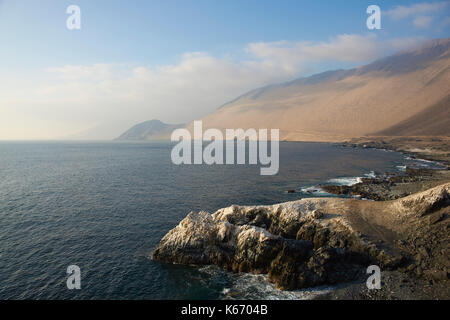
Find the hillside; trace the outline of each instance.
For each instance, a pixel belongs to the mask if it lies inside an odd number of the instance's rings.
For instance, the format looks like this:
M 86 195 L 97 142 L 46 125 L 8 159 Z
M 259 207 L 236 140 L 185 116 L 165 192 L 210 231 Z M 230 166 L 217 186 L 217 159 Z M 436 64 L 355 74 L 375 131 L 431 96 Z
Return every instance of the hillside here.
M 251 91 L 224 105 L 202 119 L 204 128 L 279 128 L 281 140 L 308 141 L 340 141 L 372 134 L 397 135 L 449 135 L 450 59 L 450 39 L 432 40 L 418 49 L 396 54 L 355 69 L 330 71 L 278 85 L 269 86 Z M 187 128 L 192 129 L 192 123 Z
M 395 125 L 382 131 L 376 133 L 373 135 L 390 136 L 450 136 L 450 96 L 444 97 L 444 99 L 407 119 L 402 121 Z

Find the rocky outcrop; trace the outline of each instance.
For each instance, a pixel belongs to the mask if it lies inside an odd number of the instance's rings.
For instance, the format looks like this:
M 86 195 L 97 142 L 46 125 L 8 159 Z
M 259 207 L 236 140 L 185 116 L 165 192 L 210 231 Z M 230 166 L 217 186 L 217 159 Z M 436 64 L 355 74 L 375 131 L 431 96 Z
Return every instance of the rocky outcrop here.
M 179 264 L 214 264 L 235 272 L 267 273 L 269 281 L 275 282 L 278 288 L 287 289 L 311 287 L 324 284 L 333 284 L 354 279 L 364 273 L 368 265 L 377 263 L 384 271 L 404 266 L 407 260 L 405 254 L 394 245 L 408 230 L 409 225 L 418 226 L 414 220 L 448 205 L 450 184 L 445 184 L 422 193 L 393 201 L 379 202 L 332 198 L 325 199 L 321 198 L 306 199 L 269 206 L 233 206 L 219 210 L 212 214 L 205 212 L 192 212 L 164 237 L 152 255 L 153 260 Z
M 431 189 L 429 191 L 420 193 L 407 197 L 400 199 L 394 203 L 394 205 L 398 211 L 407 214 L 413 214 L 417 216 L 423 216 L 430 213 L 434 212 L 442 208 L 447 207 L 450 203 L 450 198 L 449 194 L 450 188 L 448 187 L 450 184 L 447 184 L 443 187 L 439 187 Z
M 380 201 L 393 200 L 408 196 L 410 194 L 408 189 L 418 189 L 414 192 L 424 191 L 420 189 L 425 184 L 433 184 L 433 180 L 438 181 L 434 186 L 442 183 L 442 175 L 445 171 L 430 169 L 417 169 L 406 167 L 404 172 L 398 173 L 388 173 L 372 178 L 361 178 L 361 182 L 349 186 L 345 185 L 321 185 L 320 188 L 328 193 L 351 196 L 357 196 L 371 200 Z

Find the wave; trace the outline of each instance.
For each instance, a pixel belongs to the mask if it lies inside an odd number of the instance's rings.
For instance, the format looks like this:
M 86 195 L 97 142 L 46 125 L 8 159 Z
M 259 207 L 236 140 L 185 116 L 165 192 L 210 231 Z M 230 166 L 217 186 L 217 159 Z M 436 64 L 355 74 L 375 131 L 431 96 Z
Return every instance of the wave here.
M 302 187 L 301 190 L 302 193 L 310 195 L 314 195 L 318 196 L 329 195 L 329 193 L 328 193 L 321 188 L 317 186 L 311 186 L 307 187 Z
M 330 179 L 326 182 L 333 184 L 347 186 L 351 186 L 356 184 L 362 182 L 362 177 L 343 177 L 341 178 Z
M 444 169 L 447 167 L 437 161 L 435 161 L 423 159 L 407 156 L 404 158 L 409 161 L 411 161 L 414 163 L 410 166 L 413 167 L 436 169 Z
M 364 174 L 364 176 L 360 177 L 343 177 L 330 179 L 326 182 L 329 183 L 339 185 L 347 186 L 351 186 L 357 184 L 357 183 L 361 183 L 363 178 L 376 178 L 376 175 L 374 171 Z
M 227 279 L 220 293 L 219 299 L 226 300 L 311 300 L 319 295 L 331 292 L 335 288 L 324 286 L 306 289 L 289 291 L 277 289 L 274 285 L 267 280 L 267 275 L 263 274 L 237 273 L 229 273 L 214 265 L 208 265 L 198 269 L 201 273 L 206 274 L 212 279 L 217 278 Z

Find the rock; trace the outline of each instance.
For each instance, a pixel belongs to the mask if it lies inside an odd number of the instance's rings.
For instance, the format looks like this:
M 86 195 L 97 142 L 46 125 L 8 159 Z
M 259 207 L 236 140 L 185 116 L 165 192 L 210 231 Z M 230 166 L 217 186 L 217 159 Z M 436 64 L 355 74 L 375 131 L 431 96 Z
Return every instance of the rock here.
M 285 191 L 287 192 L 285 193 L 295 193 L 295 190 L 291 189 L 289 189 Z
M 426 270 L 424 271 L 424 275 L 427 279 L 436 280 L 444 280 L 448 279 L 448 274 L 446 271 L 440 270 Z
M 423 216 L 436 211 L 449 205 L 450 203 L 450 182 L 439 187 L 433 188 L 425 192 L 418 193 L 401 199 L 395 203 L 396 208 L 408 214 L 413 214 L 417 216 Z
M 445 217 L 445 213 L 443 212 L 439 212 L 435 214 L 434 214 L 429 217 L 429 222 L 430 224 L 434 224 L 440 221 Z
M 394 235 L 406 231 L 409 225 L 414 226 L 410 233 L 413 244 L 419 242 L 412 237 L 417 234 L 417 224 L 407 221 L 422 221 L 421 215 L 445 204 L 448 199 L 449 183 L 421 193 L 393 201 L 379 202 L 337 198 L 311 198 L 268 206 L 232 206 L 221 209 L 212 214 L 203 211 L 190 213 L 173 229 L 166 234 L 151 255 L 154 260 L 170 263 L 203 265 L 214 264 L 230 271 L 260 273 L 268 274 L 268 279 L 281 289 L 296 289 L 353 280 L 364 274 L 368 265 L 377 264 L 384 270 L 392 270 L 401 266 L 406 267 L 404 256 L 398 253 L 397 243 L 401 243 L 402 247 L 408 245 L 407 241 L 397 242 Z M 427 248 L 419 244 L 416 251 L 417 265 L 410 264 L 407 269 L 421 275 L 424 269 L 429 269 L 430 253 Z
M 429 253 L 427 249 L 424 247 L 420 247 L 418 250 L 418 251 L 422 257 L 427 258 L 429 257 Z
M 320 187 L 326 192 L 333 194 L 348 194 L 351 189 L 351 187 L 350 186 L 338 185 L 321 185 Z
M 312 218 L 317 219 L 318 219 L 322 218 L 324 214 L 322 214 L 324 213 L 316 209 L 312 211 Z
M 414 183 L 416 185 L 415 189 L 418 189 L 419 184 L 416 182 L 433 179 L 436 170 L 428 169 L 417 169 L 406 167 L 405 172 L 401 173 L 386 173 L 382 175 L 378 174 L 375 178 L 362 178 L 361 182 L 350 186 L 334 185 L 322 185 L 321 188 L 327 192 L 333 194 L 348 195 L 379 201 L 393 200 L 410 195 L 412 192 L 403 191 L 406 185 L 410 186 Z M 403 187 L 395 188 L 396 185 L 403 185 Z
M 230 271 L 243 272 L 268 273 L 270 281 L 274 281 L 279 288 L 291 289 L 325 283 L 329 279 L 336 279 L 335 270 L 343 271 L 337 265 L 346 259 L 346 254 L 331 250 L 313 251 L 313 247 L 320 248 L 325 247 L 330 237 L 336 237 L 323 227 L 313 221 L 324 216 L 320 210 L 288 212 L 286 207 L 280 206 L 269 210 L 267 208 L 231 207 L 219 211 L 212 215 L 205 212 L 191 213 L 174 229 L 169 232 L 161 241 L 158 247 L 153 253 L 153 260 L 182 264 L 216 264 Z M 264 223 L 272 231 L 285 236 L 273 234 L 257 225 Z M 295 232 L 289 231 L 289 225 L 296 225 Z M 299 224 L 292 223 L 294 218 Z

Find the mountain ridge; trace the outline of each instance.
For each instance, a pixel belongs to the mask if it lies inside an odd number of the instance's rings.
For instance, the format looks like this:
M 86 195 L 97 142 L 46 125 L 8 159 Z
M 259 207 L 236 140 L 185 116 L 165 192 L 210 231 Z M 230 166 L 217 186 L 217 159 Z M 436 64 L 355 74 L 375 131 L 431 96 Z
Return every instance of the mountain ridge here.
M 450 136 L 449 114 L 450 104 L 450 38 L 432 40 L 419 47 L 394 54 L 356 68 L 331 70 L 282 83 L 269 85 L 251 90 L 222 105 L 209 114 L 202 118 L 204 131 L 208 128 L 215 128 L 223 130 L 227 128 L 280 128 L 280 140 L 299 141 L 318 141 L 339 142 L 364 136 L 379 135 L 439 135 Z M 149 135 L 150 140 L 155 137 L 170 139 L 169 127 L 163 127 L 160 132 Z M 186 124 L 187 129 L 193 132 L 193 122 Z
M 405 51 L 375 61 L 369 64 L 352 69 L 329 71 L 280 84 L 267 86 L 250 91 L 223 105 L 210 114 L 202 118 L 204 128 L 216 128 L 224 130 L 226 128 L 280 128 L 280 140 L 307 141 L 342 141 L 383 131 L 405 121 L 411 117 L 442 101 L 448 104 L 450 76 L 450 39 L 437 39 L 429 42 L 418 48 Z M 448 136 L 449 132 L 443 128 L 424 130 L 424 133 L 438 131 Z M 445 107 L 437 110 L 445 117 Z M 402 129 L 402 134 L 408 135 L 413 134 L 406 131 Z M 186 127 L 192 131 L 192 122 Z M 428 127 L 438 124 L 427 122 Z

